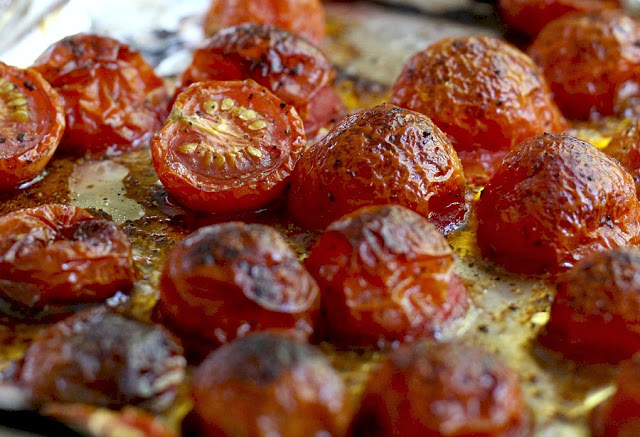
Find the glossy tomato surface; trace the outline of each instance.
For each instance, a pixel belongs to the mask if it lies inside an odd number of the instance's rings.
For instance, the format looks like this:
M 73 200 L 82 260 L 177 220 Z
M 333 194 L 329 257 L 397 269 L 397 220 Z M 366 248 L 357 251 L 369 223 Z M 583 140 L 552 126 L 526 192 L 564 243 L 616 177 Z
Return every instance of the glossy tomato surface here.
M 0 190 L 9 190 L 36 177 L 45 167 L 54 153 L 62 137 L 65 126 L 64 114 L 60 97 L 43 78 L 39 73 L 32 69 L 23 70 L 0 62 Z
M 636 185 L 636 192 L 640 193 L 640 119 L 632 119 L 629 126 L 626 129 L 612 137 L 611 141 L 604 150 L 608 155 L 616 159 L 632 176 Z
M 180 94 L 164 127 L 152 140 L 151 145 L 153 164 L 160 180 L 172 196 L 180 203 L 193 210 L 208 212 L 233 212 L 256 209 L 265 206 L 282 195 L 289 177 L 306 144 L 306 140 L 301 121 L 293 107 L 281 101 L 267 89 L 251 80 L 230 82 L 212 81 L 194 84 Z
M 255 333 L 226 345 L 212 353 L 196 370 L 191 388 L 196 413 L 201 423 L 201 435 L 209 437 L 224 437 L 247 436 L 266 437 L 274 435 L 286 437 L 331 435 L 337 437 L 343 437 L 351 417 L 351 409 L 347 391 L 342 380 L 324 355 L 310 345 L 271 333 Z
M 540 71 L 528 56 L 506 42 L 490 37 L 460 37 L 440 40 L 414 55 L 405 65 L 393 88 L 391 103 L 425 114 L 449 136 L 462 162 L 465 174 L 471 181 L 484 182 L 493 174 L 508 151 L 522 141 L 532 136 L 546 132 L 560 132 L 566 129 L 566 122 L 554 102 L 545 80 Z
M 640 204 L 637 199 L 633 179 L 621 166 L 590 144 L 563 134 L 544 134 L 525 141 L 509 153 L 496 173 L 482 192 L 476 208 L 478 221 L 477 240 L 482 255 L 512 271 L 527 273 L 543 273 L 567 270 L 587 255 L 596 252 L 640 243 Z
M 144 142 L 159 128 L 166 117 L 167 94 L 162 79 L 156 76 L 152 68 L 144 60 L 141 55 L 124 44 L 113 39 L 91 34 L 80 34 L 67 37 L 52 45 L 37 59 L 33 65 L 62 97 L 67 124 L 61 144 L 63 150 L 101 155 L 107 152 L 121 152 L 126 151 Z
M 34 208 L 15 211 L 0 218 L 0 296 L 24 309 L 35 308 L 41 309 L 49 305 L 63 305 L 102 301 L 118 291 L 126 291 L 130 289 L 135 278 L 135 271 L 130 243 L 126 235 L 112 222 L 96 218 L 81 208 L 70 206 L 50 204 Z
M 293 173 L 288 201 L 288 208 L 295 220 L 305 227 L 316 229 L 322 229 L 338 218 L 363 206 L 392 203 L 402 205 L 417 212 L 428 219 L 444 232 L 454 228 L 464 219 L 466 211 L 465 191 L 466 187 L 461 165 L 456 153 L 447 137 L 424 115 L 388 104 L 384 104 L 354 114 L 341 121 L 321 140 L 310 147 L 302 156 Z
M 403 207 L 395 205 L 383 205 L 362 208 L 332 223 L 322 235 L 306 260 L 306 266 L 320 286 L 326 329 L 333 342 L 347 344 L 381 345 L 395 341 L 410 341 L 420 337 L 428 337 L 436 335 L 453 320 L 465 314 L 468 304 L 467 291 L 453 271 L 454 254 L 443 235 L 423 217 Z

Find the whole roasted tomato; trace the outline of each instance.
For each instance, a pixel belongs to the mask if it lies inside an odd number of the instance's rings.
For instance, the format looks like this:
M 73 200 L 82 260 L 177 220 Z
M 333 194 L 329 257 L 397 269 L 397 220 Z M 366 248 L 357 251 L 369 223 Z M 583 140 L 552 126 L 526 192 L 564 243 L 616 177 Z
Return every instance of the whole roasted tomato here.
M 403 346 L 392 352 L 390 356 L 370 378 L 364 393 L 361 406 L 354 422 L 354 437 L 444 436 L 453 437 L 522 437 L 530 435 L 530 420 L 522 396 L 517 374 L 496 358 L 479 349 L 454 343 L 443 344 L 419 343 L 408 346 Z
M 478 245 L 484 256 L 512 271 L 527 273 L 557 272 L 571 268 L 575 263 L 591 253 L 640 243 L 640 208 L 631 176 L 618 164 L 590 144 L 564 134 L 544 134 L 525 141 L 509 153 L 496 173 L 484 189 L 477 204 L 478 229 L 477 234 Z
M 41 309 L 49 305 L 66 305 L 102 301 L 117 292 L 130 289 L 135 278 L 135 272 L 130 244 L 125 234 L 112 222 L 95 218 L 83 209 L 77 207 L 61 205 L 46 205 L 35 208 L 20 210 L 0 217 L 0 297 L 24 308 Z
M 203 46 L 195 51 L 192 62 L 183 74 L 177 93 L 196 81 L 221 80 L 225 81 L 251 79 L 266 87 L 286 103 L 295 106 L 304 123 L 307 136 L 312 137 L 321 128 L 331 123 L 344 114 L 344 105 L 330 86 L 335 75 L 335 70 L 331 63 L 319 49 L 304 39 L 276 27 L 263 25 L 247 24 L 221 30 L 206 41 Z
M 61 101 L 58 95 L 37 71 L 30 69 L 23 70 L 0 62 L 0 190 L 8 190 L 32 179 L 42 171 L 54 153 L 62 137 L 65 125 L 64 115 Z
M 151 144 L 153 164 L 160 180 L 172 196 L 180 203 L 193 210 L 209 212 L 233 212 L 256 209 L 265 206 L 282 195 L 291 172 L 306 144 L 306 140 L 301 121 L 293 107 L 281 101 L 267 89 L 250 80 L 229 82 L 213 81 L 194 84 L 178 96 L 170 116 L 162 130 L 153 137 Z
M 447 137 L 424 115 L 387 104 L 383 104 L 370 109 L 361 111 L 342 120 L 321 140 L 310 147 L 301 157 L 292 176 L 288 207 L 294 218 L 305 227 L 321 229 L 342 216 L 363 206 L 392 203 L 402 205 L 417 212 L 428 219 L 443 231 L 450 231 L 463 221 L 466 213 L 465 180 L 459 159 Z
M 80 34 L 67 37 L 49 47 L 35 62 L 33 68 L 40 72 L 43 76 L 62 97 L 67 124 L 61 144 L 61 149 L 98 155 L 108 152 L 120 152 L 128 150 L 147 140 L 162 124 L 166 117 L 167 95 L 163 82 L 141 56 L 126 45 L 110 38 L 89 34 Z
M 451 321 L 465 314 L 467 307 L 467 292 L 460 280 L 453 272 L 454 254 L 443 235 L 423 217 L 403 207 L 395 205 L 363 207 L 331 224 L 322 235 L 306 261 L 306 266 L 319 284 L 326 323 L 326 330 L 334 342 L 352 344 L 381 345 L 395 341 L 410 341 L 417 338 L 437 335 Z
M 514 47 L 498 39 L 489 37 L 460 37 L 440 40 L 413 56 L 405 65 L 393 88 L 391 103 L 425 114 L 449 136 L 461 160 L 466 177 L 474 182 L 484 182 L 493 174 L 508 151 L 522 141 L 532 136 L 546 132 L 560 132 L 566 129 L 566 123 L 554 102 L 544 78 L 532 60 Z
M 583 14 L 572 14 L 554 21 L 542 30 L 529 49 L 529 54 L 542 69 L 554 95 L 554 99 L 566 117 L 573 119 L 586 119 L 592 117 L 611 115 L 624 109 L 625 101 L 630 97 L 640 95 L 640 47 L 637 43 L 640 39 L 640 26 L 636 20 L 620 11 L 608 10 L 597 13 Z
M 319 45 L 325 36 L 325 16 L 324 9 L 320 0 L 212 0 L 210 7 L 204 19 L 204 31 L 207 36 L 211 36 L 220 29 L 246 23 L 273 25 L 286 30 L 294 34 L 300 35 Z
M 627 128 L 612 138 L 610 143 L 603 151 L 617 160 L 632 176 L 636 185 L 636 192 L 640 194 L 640 119 L 633 119 Z
M 170 254 L 162 273 L 157 310 L 163 321 L 185 340 L 185 345 L 196 357 L 202 352 L 209 353 L 213 348 L 254 331 L 270 329 L 284 330 L 307 337 L 313 333 L 319 307 L 318 287 L 314 280 L 299 262 L 294 252 L 274 229 L 264 225 L 231 222 L 202 228 L 181 241 Z
M 209 437 L 234 436 L 252 436 L 261 437 L 276 436 L 287 437 L 310 436 L 344 436 L 351 417 L 351 408 L 347 390 L 342 380 L 323 354 L 310 345 L 271 333 L 255 333 L 224 346 L 210 354 L 195 372 L 191 389 L 196 414 L 200 422 L 202 435 Z

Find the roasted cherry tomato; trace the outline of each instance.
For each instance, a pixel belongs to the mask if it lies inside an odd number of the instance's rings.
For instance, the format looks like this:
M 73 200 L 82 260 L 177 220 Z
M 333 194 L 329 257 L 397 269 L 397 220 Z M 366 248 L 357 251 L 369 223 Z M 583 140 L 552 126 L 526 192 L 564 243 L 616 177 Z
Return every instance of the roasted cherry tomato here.
M 499 0 L 498 4 L 501 15 L 508 26 L 531 37 L 535 37 L 544 27 L 545 25 L 554 20 L 570 13 L 581 13 L 620 8 L 620 2 L 617 0 Z
M 629 127 L 613 137 L 610 143 L 604 150 L 604 152 L 616 159 L 632 176 L 636 185 L 636 193 L 640 193 L 640 119 L 633 119 Z
M 81 34 L 67 37 L 49 47 L 36 61 L 34 66 L 62 97 L 66 115 L 67 125 L 61 144 L 61 149 L 101 155 L 107 152 L 121 152 L 132 148 L 147 140 L 162 124 L 166 117 L 167 95 L 163 82 L 141 56 L 126 45 L 110 38 L 87 34 Z
M 527 273 L 541 273 L 562 271 L 570 268 L 578 261 L 591 253 L 640 243 L 640 208 L 631 176 L 618 164 L 590 144 L 564 134 L 544 134 L 525 141 L 509 153 L 496 173 L 482 192 L 477 205 L 478 228 L 477 239 L 480 250 L 484 256 L 512 271 Z
M 351 344 L 382 345 L 395 341 L 410 341 L 416 338 L 436 335 L 452 320 L 466 313 L 468 294 L 461 281 L 453 272 L 454 254 L 443 235 L 423 217 L 403 207 L 395 205 L 382 205 L 362 208 L 331 224 L 322 235 L 306 261 L 306 266 L 320 286 L 326 329 L 334 342 Z
M 555 100 L 566 117 L 573 119 L 586 119 L 592 117 L 611 115 L 622 110 L 626 99 L 632 96 L 640 97 L 640 47 L 637 43 L 640 39 L 640 26 L 637 21 L 620 11 L 610 10 L 598 13 L 582 14 L 571 14 L 554 21 L 542 30 L 529 49 L 529 53 L 535 61 L 541 67 L 554 95 Z
M 414 55 L 405 65 L 394 86 L 391 102 L 399 106 L 420 112 L 430 117 L 436 125 L 449 136 L 461 160 L 467 178 L 476 182 L 484 182 L 493 174 L 508 151 L 522 141 L 534 135 L 546 132 L 559 132 L 566 129 L 566 122 L 554 102 L 544 78 L 532 60 L 514 47 L 498 39 L 489 37 L 464 37 L 443 39 Z
M 163 410 L 171 404 L 185 375 L 185 362 L 180 344 L 163 327 L 137 321 L 109 311 L 104 307 L 97 307 L 74 315 L 46 329 L 31 345 L 26 351 L 17 376 L 17 383 L 28 388 L 39 402 L 57 402 L 84 403 L 115 408 L 136 404 L 159 411 Z
M 235 80 L 252 79 L 271 90 L 274 94 L 288 104 L 295 106 L 304 123 L 307 134 L 311 137 L 316 134 L 317 130 L 330 122 L 332 118 L 340 118 L 345 112 L 344 105 L 330 86 L 335 75 L 335 70 L 331 63 L 319 49 L 304 39 L 276 27 L 249 24 L 221 30 L 205 42 L 204 46 L 194 52 L 193 60 L 182 76 L 182 84 L 177 88 L 178 93 L 191 83 L 212 80 Z
M 0 62 L 0 190 L 8 190 L 32 179 L 42 171 L 54 153 L 62 137 L 65 125 L 64 114 L 60 97 L 43 78 L 39 73 L 32 69 L 23 70 Z
M 206 35 L 210 36 L 221 29 L 246 23 L 273 25 L 286 30 L 294 34 L 300 35 L 319 45 L 325 36 L 325 16 L 324 9 L 320 0 L 213 0 L 204 20 L 204 30 Z
M 622 248 L 614 250 L 596 253 L 582 260 L 572 269 L 560 278 L 558 291 L 551 308 L 551 316 L 546 328 L 546 333 L 541 337 L 542 342 L 576 360 L 590 362 L 616 362 L 630 357 L 636 352 L 640 351 L 640 253 L 639 249 Z
M 496 358 L 479 349 L 454 343 L 444 344 L 420 343 L 409 346 L 403 346 L 392 352 L 390 356 L 370 378 L 364 393 L 360 410 L 356 415 L 353 435 L 357 437 L 427 436 L 470 437 L 522 437 L 530 435 L 530 419 L 524 403 L 516 373 Z
M 295 219 L 305 227 L 321 229 L 342 216 L 363 206 L 392 203 L 403 205 L 427 218 L 441 230 L 448 231 L 454 228 L 464 219 L 466 211 L 465 191 L 466 185 L 460 162 L 449 140 L 425 115 L 384 104 L 357 113 L 341 121 L 320 141 L 313 145 L 303 154 L 294 171 L 291 182 L 292 187 L 289 196 L 289 210 Z
M 125 291 L 131 288 L 135 277 L 131 246 L 125 234 L 113 222 L 95 218 L 83 209 L 71 206 L 57 205 L 46 205 L 35 208 L 16 211 L 0 218 L 0 297 L 24 308 L 41 309 L 49 305 L 66 305 L 102 301 L 118 291 Z
M 212 81 L 195 84 L 180 94 L 164 127 L 151 141 L 153 163 L 159 178 L 170 194 L 180 203 L 193 210 L 209 212 L 232 212 L 255 209 L 265 206 L 282 195 L 291 172 L 306 144 L 306 140 L 301 121 L 293 107 L 281 101 L 268 90 L 252 81 L 219 82 Z
M 351 410 L 347 391 L 341 378 L 322 354 L 310 345 L 271 333 L 256 333 L 224 346 L 212 353 L 197 369 L 193 378 L 192 391 L 195 411 L 201 423 L 201 434 L 208 437 L 273 436 L 289 437 L 308 436 L 344 436 L 351 417 Z
M 194 356 L 253 331 L 272 329 L 288 330 L 307 337 L 313 332 L 319 306 L 318 286 L 314 280 L 299 262 L 294 252 L 274 229 L 264 225 L 232 222 L 202 228 L 180 242 L 170 254 L 161 277 L 158 311 L 164 322 L 183 338 L 188 349 L 194 349 Z

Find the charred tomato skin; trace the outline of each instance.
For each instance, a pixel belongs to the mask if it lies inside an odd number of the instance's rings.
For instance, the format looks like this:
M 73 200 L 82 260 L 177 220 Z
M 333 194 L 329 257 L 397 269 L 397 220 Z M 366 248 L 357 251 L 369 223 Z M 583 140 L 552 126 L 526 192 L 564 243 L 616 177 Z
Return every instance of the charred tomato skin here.
M 323 229 L 333 221 L 363 206 L 392 203 L 402 205 L 424 216 L 442 231 L 447 232 L 459 225 L 465 218 L 467 205 L 465 200 L 466 184 L 458 156 L 446 136 L 424 115 L 388 104 L 384 104 L 361 111 L 342 120 L 323 138 L 305 151 L 293 172 L 288 200 L 288 209 L 295 220 L 304 227 L 315 229 Z
M 615 248 L 639 244 L 640 240 L 640 208 L 632 178 L 620 165 L 590 144 L 564 134 L 544 134 L 524 141 L 506 156 L 501 166 L 482 192 L 476 208 L 478 221 L 477 242 L 483 256 L 511 271 L 526 273 L 555 273 L 569 269 L 588 254 Z
M 354 420 L 353 436 L 391 437 L 395 436 L 510 437 L 530 435 L 530 419 L 522 397 L 520 386 L 516 373 L 496 358 L 479 349 L 454 343 L 417 343 L 409 346 L 405 345 L 392 352 L 389 357 L 371 377 L 365 389 L 360 408 Z
M 195 372 L 192 385 L 192 393 L 195 411 L 201 424 L 202 435 L 209 437 L 261 436 L 278 435 L 284 437 L 323 435 L 344 436 L 352 413 L 350 402 L 344 383 L 323 354 L 310 345 L 273 333 L 255 333 L 223 346 L 210 354 Z
M 141 144 L 160 128 L 167 114 L 166 110 L 168 99 L 163 80 L 156 75 L 139 53 L 117 40 L 93 34 L 79 34 L 67 37 L 50 46 L 35 62 L 32 68 L 38 71 L 61 96 L 66 116 L 66 127 L 60 146 L 61 150 L 90 154 L 98 156 L 108 153 L 125 152 Z
M 622 248 L 609 251 L 596 253 L 582 260 L 572 269 L 562 275 L 557 286 L 558 290 L 552 305 L 549 322 L 541 339 L 542 343 L 562 352 L 571 359 L 588 362 L 617 362 L 623 359 L 627 359 L 640 350 L 640 250 L 633 248 Z
M 49 327 L 41 333 L 25 352 L 16 381 L 30 390 L 39 402 L 83 403 L 114 408 L 135 404 L 161 412 L 171 404 L 185 375 L 186 362 L 183 357 L 181 344 L 161 326 L 144 323 L 115 313 L 104 307 L 97 307 L 76 314 Z
M 637 78 L 640 71 L 640 47 L 636 44 L 640 37 L 640 26 L 634 19 L 620 11 L 608 10 L 596 13 L 582 14 L 572 14 L 554 21 L 543 29 L 528 50 L 529 54 L 541 68 L 548 82 L 556 102 L 566 117 L 572 119 L 581 119 L 611 115 L 621 111 L 630 91 L 638 87 L 639 83 Z M 638 91 L 631 91 L 632 95 L 637 97 Z
M 319 309 L 319 297 L 317 284 L 300 263 L 292 250 L 275 230 L 265 225 L 229 222 L 202 228 L 181 241 L 170 254 L 162 273 L 160 285 L 160 296 L 157 309 L 163 321 L 183 338 L 197 337 L 201 347 L 192 354 L 201 357 L 216 347 L 253 331 L 272 329 L 291 332 L 305 338 L 309 337 L 313 332 Z
M 636 187 L 636 192 L 640 194 L 640 119 L 632 119 L 629 126 L 621 132 L 613 136 L 610 142 L 603 151 L 610 156 L 617 160 L 633 177 Z
M 546 132 L 561 132 L 567 128 L 566 122 L 553 100 L 548 86 L 539 69 L 527 55 L 507 43 L 493 37 L 460 37 L 440 40 L 414 55 L 405 65 L 393 88 L 391 100 L 393 104 L 425 114 L 449 136 L 461 160 L 467 178 L 476 182 L 484 182 L 492 175 L 507 152 L 520 142 L 534 135 Z
M 469 294 L 460 280 L 453 272 L 454 254 L 443 235 L 423 217 L 403 207 L 395 205 L 381 205 L 362 208 L 332 223 L 322 235 L 304 264 L 319 284 L 326 325 L 325 330 L 333 342 L 351 344 L 373 345 L 388 344 L 395 341 L 411 341 L 417 338 L 433 336 L 452 321 L 466 314 Z
M 39 207 L 12 212 L 0 218 L 0 297 L 27 309 L 44 307 L 48 305 L 68 305 L 91 302 L 99 302 L 111 296 L 118 291 L 126 291 L 131 288 L 136 275 L 133 261 L 131 245 L 126 235 L 115 223 L 101 219 L 97 219 L 81 208 L 66 205 L 48 204 Z
M 32 180 L 44 169 L 56 150 L 64 132 L 65 122 L 61 99 L 57 93 L 38 72 L 32 69 L 21 69 L 0 62 L 0 107 L 5 109 L 0 115 L 0 191 L 10 190 L 25 182 Z

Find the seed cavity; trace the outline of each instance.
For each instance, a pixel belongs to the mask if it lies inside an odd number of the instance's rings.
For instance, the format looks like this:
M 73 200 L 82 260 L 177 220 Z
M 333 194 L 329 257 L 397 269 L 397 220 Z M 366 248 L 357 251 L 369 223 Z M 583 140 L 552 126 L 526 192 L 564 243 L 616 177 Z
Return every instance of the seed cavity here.
M 264 120 L 256 120 L 256 121 L 252 123 L 247 127 L 251 130 L 259 130 L 264 128 L 268 125 L 267 124 Z
M 214 100 L 209 100 L 204 102 L 203 107 L 206 113 L 210 114 L 210 115 L 217 111 L 219 107 L 218 102 Z
M 252 146 L 248 146 L 246 149 L 248 154 L 252 156 L 257 158 L 261 158 L 263 155 L 262 151 Z
M 227 111 L 235 106 L 236 102 L 232 99 L 227 97 L 223 99 L 221 104 L 221 108 L 223 111 Z
M 27 104 L 28 102 L 24 94 L 16 90 L 19 87 L 3 78 L 0 78 L 0 96 L 6 101 L 6 105 L 11 112 L 11 116 L 14 121 L 21 122 L 29 121 L 30 118 Z

